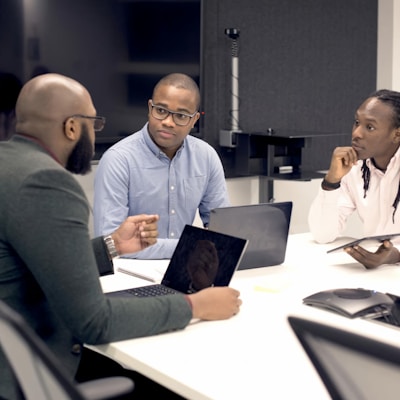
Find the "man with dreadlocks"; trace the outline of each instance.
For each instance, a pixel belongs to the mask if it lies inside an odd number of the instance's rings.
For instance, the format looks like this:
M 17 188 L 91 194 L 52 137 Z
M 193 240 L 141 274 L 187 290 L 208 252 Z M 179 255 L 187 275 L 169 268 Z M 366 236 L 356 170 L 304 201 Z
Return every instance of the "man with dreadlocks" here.
M 400 198 L 400 93 L 389 90 L 380 90 L 371 94 L 356 111 L 353 125 L 351 146 L 334 148 L 329 169 L 311 206 L 308 218 L 310 230 L 317 243 L 327 243 L 336 239 L 345 229 L 347 218 L 356 210 L 361 220 L 365 236 L 380 235 L 400 232 L 400 210 L 397 210 Z M 374 253 L 370 252 L 358 245 L 344 250 L 367 268 L 375 268 L 380 265 L 400 262 L 400 253 L 390 240 L 385 240 Z

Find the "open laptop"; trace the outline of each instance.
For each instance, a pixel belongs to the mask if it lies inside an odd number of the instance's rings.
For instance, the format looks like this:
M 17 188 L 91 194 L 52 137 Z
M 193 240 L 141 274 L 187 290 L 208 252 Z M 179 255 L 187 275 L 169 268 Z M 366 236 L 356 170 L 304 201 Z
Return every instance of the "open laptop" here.
M 292 208 L 292 202 L 277 202 L 275 203 L 264 203 L 252 205 L 236 206 L 213 209 L 210 214 L 209 229 L 230 235 L 234 235 L 250 240 L 238 269 L 245 269 L 278 265 L 283 263 L 285 258 Z
M 107 296 L 134 296 L 141 297 L 156 296 L 174 293 L 191 293 L 212 286 L 228 286 L 233 275 L 238 266 L 246 248 L 248 241 L 244 239 L 193 226 L 186 225 L 183 231 L 160 284 L 156 284 L 108 293 Z
M 288 320 L 292 328 L 323 381 L 332 399 L 353 400 L 374 400 L 378 399 L 393 400 L 399 398 L 400 388 L 400 348 L 387 343 L 343 330 L 338 328 L 299 317 L 289 316 Z

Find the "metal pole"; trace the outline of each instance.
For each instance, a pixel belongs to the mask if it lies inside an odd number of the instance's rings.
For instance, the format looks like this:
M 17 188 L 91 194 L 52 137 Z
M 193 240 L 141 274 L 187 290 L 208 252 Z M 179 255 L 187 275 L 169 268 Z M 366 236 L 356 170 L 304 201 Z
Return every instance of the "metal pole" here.
M 239 66 L 238 47 L 238 43 L 237 39 L 233 39 L 232 44 L 232 74 L 231 91 L 232 89 L 231 98 L 232 109 L 231 112 L 231 131 L 239 131 Z
M 239 123 L 239 51 L 238 40 L 240 33 L 239 29 L 233 28 L 225 28 L 225 34 L 232 40 L 231 51 L 232 57 L 232 61 L 231 68 L 232 66 L 231 77 L 231 131 L 235 132 L 240 130 Z
M 239 119 L 239 66 L 238 47 L 239 29 L 233 28 L 225 28 L 225 33 L 232 41 L 231 51 L 232 55 L 231 72 L 231 105 L 229 127 L 230 128 L 221 130 L 219 134 L 219 139 L 220 145 L 224 147 L 235 148 L 236 146 L 236 134 L 240 132 Z

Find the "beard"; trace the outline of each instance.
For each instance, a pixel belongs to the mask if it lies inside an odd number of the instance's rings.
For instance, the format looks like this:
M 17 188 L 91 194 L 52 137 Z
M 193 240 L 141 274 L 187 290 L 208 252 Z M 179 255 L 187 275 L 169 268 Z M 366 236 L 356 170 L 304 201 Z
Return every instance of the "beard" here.
M 72 173 L 84 175 L 91 171 L 91 162 L 94 153 L 94 149 L 89 136 L 89 132 L 87 126 L 82 124 L 81 128 L 82 130 L 81 136 L 75 147 L 69 157 L 67 162 L 66 169 Z

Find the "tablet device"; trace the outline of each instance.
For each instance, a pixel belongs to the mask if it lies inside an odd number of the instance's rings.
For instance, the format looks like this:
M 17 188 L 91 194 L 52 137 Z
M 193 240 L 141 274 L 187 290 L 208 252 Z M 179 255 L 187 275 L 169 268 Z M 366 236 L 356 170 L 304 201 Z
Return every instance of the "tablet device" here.
M 400 233 L 396 233 L 392 234 L 389 234 L 372 236 L 364 237 L 347 243 L 327 251 L 327 253 L 335 252 L 336 251 L 349 247 L 354 247 L 354 246 L 366 241 L 381 242 L 392 239 L 392 238 L 400 236 Z

